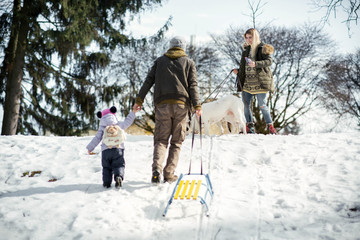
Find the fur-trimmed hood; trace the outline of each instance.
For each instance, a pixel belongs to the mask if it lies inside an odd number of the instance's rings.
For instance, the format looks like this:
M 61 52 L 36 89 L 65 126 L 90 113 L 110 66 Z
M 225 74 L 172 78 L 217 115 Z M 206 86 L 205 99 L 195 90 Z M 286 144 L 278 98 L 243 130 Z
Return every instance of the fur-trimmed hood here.
M 268 44 L 264 44 L 262 48 L 262 54 L 270 55 L 274 53 L 274 47 L 272 45 Z
M 274 53 L 274 47 L 272 45 L 263 43 L 262 41 L 258 46 L 258 47 L 262 47 L 262 49 L 261 53 L 263 54 L 270 55 Z M 247 43 L 246 42 L 243 44 L 243 48 L 246 49 L 248 47 L 252 47 Z

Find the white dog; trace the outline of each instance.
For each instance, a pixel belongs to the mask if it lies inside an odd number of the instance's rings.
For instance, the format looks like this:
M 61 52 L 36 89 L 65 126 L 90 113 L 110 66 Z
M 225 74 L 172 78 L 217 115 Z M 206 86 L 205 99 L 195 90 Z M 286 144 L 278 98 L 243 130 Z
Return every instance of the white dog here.
M 212 124 L 217 124 L 220 128 L 223 134 L 223 129 L 221 123 L 223 121 L 230 123 L 232 126 L 231 133 L 238 133 L 241 131 L 246 134 L 246 127 L 244 113 L 244 108 L 243 103 L 241 99 L 233 95 L 229 95 L 222 98 L 212 102 L 202 104 L 202 116 L 201 116 L 205 134 L 209 136 L 209 129 Z M 198 130 L 199 123 L 198 122 L 197 117 L 193 117 L 191 121 L 190 130 L 192 130 L 195 123 L 195 129 Z

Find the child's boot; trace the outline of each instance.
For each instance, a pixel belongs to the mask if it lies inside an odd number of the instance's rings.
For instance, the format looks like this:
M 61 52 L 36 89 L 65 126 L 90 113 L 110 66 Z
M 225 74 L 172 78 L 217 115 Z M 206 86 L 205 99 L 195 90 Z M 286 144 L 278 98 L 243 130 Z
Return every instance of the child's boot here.
M 122 187 L 122 182 L 123 180 L 121 176 L 116 176 L 115 179 L 115 187 L 118 188 Z

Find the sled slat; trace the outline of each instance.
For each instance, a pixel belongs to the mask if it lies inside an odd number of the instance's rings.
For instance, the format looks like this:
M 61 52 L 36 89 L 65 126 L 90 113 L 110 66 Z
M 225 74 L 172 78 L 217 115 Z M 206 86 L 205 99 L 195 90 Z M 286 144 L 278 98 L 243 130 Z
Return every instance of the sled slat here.
M 200 180 L 198 180 L 197 184 L 193 198 L 195 201 L 197 199 L 201 184 L 202 181 Z
M 195 180 L 192 180 L 189 191 L 187 195 L 187 199 L 190 199 L 194 188 L 195 182 Z
M 184 182 L 185 181 L 181 180 L 177 189 L 176 193 L 174 197 L 174 199 L 178 199 L 182 186 Z
M 180 199 L 184 199 L 186 192 L 187 189 L 189 184 L 189 180 L 186 180 L 184 187 L 184 188 L 180 197 Z
M 167 213 L 168 209 L 174 200 L 195 200 L 199 199 L 201 204 L 205 206 L 207 211 L 205 215 L 209 216 L 209 204 L 213 197 L 214 193 L 210 179 L 208 174 L 192 174 L 190 173 L 186 175 L 181 174 L 172 192 L 171 196 L 165 209 L 163 213 L 163 217 L 165 217 Z

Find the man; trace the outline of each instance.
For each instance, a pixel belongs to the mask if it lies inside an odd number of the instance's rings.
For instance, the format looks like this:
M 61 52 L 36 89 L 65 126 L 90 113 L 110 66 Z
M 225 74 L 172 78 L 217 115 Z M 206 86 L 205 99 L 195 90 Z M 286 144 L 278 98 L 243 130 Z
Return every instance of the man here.
M 173 37 L 170 42 L 170 49 L 162 56 L 156 59 L 146 78 L 138 94 L 134 107 L 140 109 L 146 95 L 154 84 L 155 123 L 153 160 L 152 169 L 152 177 L 151 181 L 154 183 L 160 183 L 162 174 L 165 182 L 171 183 L 179 179 L 174 173 L 178 163 L 182 143 L 185 139 L 185 135 L 188 110 L 191 105 L 195 108 L 197 116 L 200 117 L 201 113 L 201 106 L 198 94 L 198 88 L 195 63 L 185 54 L 186 44 L 185 38 L 180 37 Z M 165 167 L 163 169 L 163 163 L 165 159 L 170 137 L 171 137 L 169 151 Z

